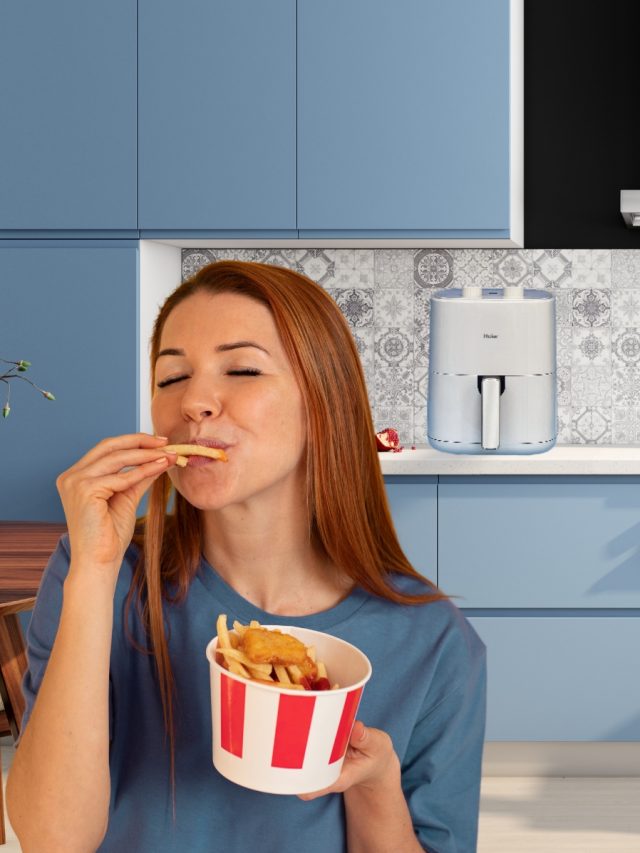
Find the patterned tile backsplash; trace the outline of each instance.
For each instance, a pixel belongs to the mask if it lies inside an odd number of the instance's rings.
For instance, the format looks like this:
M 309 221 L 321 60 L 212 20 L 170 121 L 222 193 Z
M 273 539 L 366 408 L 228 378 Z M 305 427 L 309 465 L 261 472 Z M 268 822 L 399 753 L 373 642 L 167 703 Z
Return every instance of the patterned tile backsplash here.
M 558 444 L 628 445 L 640 444 L 640 250 L 438 249 L 266 249 L 184 249 L 182 255 L 183 280 L 215 259 L 242 259 L 290 267 L 314 279 L 331 294 L 349 321 L 362 360 L 376 429 L 394 425 L 405 445 L 426 445 L 426 421 L 430 293 L 436 289 L 473 283 L 484 286 L 521 286 L 553 290 L 557 304 Z

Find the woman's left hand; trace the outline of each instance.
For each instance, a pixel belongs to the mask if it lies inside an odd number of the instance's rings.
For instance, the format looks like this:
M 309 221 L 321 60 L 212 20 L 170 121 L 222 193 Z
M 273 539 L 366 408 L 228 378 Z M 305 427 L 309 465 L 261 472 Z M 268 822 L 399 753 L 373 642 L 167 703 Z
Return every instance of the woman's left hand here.
M 388 785 L 397 785 L 400 774 L 400 765 L 390 737 L 386 732 L 372 727 L 365 727 L 361 721 L 356 720 L 350 738 L 340 776 L 332 786 L 319 791 L 298 795 L 300 799 L 307 801 L 332 793 L 342 793 L 355 786 L 370 789 L 382 788 Z

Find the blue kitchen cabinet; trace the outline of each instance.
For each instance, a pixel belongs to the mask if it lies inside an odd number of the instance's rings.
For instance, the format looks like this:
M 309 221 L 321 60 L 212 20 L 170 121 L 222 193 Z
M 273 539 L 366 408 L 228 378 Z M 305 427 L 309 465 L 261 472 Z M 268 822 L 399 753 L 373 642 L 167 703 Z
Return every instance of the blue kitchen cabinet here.
M 0 25 L 0 112 L 3 121 L 0 136 L 0 236 L 11 236 L 17 231 L 35 236 L 105 231 L 123 236 L 137 228 L 136 147 L 136 0 L 112 0 L 108 3 L 89 3 L 80 0 L 52 3 L 45 0 L 11 0 L 2 4 Z
M 240 0 L 230 3 L 217 0 L 139 0 L 139 226 L 143 236 L 216 236 L 296 236 L 296 32 L 296 0 Z
M 438 561 L 440 586 L 449 594 L 460 596 L 456 601 L 459 606 L 470 608 L 640 608 L 640 476 L 615 477 L 468 476 L 440 478 L 438 509 Z
M 214 0 L 189 0 L 181 5 L 166 0 L 139 0 L 139 225 L 142 237 L 293 238 L 405 237 L 505 239 L 511 237 L 510 182 L 512 177 L 510 123 L 510 0 L 449 0 L 403 0 L 391 5 L 380 0 L 315 3 L 308 0 L 280 0 L 267 4 L 252 0 L 229 4 Z
M 630 741 L 640 739 L 640 666 L 637 651 L 640 646 L 640 477 L 496 476 L 386 476 L 387 491 L 400 541 L 410 560 L 460 607 L 487 647 L 488 672 L 487 741 Z
M 18 241 L 0 245 L 0 286 L 4 295 L 0 315 L 0 358 L 31 361 L 32 365 L 22 376 L 57 398 L 50 402 L 24 380 L 12 379 L 9 386 L 0 383 L 0 408 L 4 405 L 10 387 L 11 412 L 8 418 L 0 420 L 0 519 L 10 520 L 66 521 L 55 482 L 57 477 L 104 437 L 137 431 L 138 381 L 138 250 L 135 243 L 95 243 L 88 241 L 73 246 L 57 240 L 54 247 Z
M 539 616 L 527 614 L 496 616 L 472 616 L 469 620 L 487 646 L 488 672 L 487 716 L 486 739 L 493 741 L 640 741 L 640 615 L 590 616 L 587 611 L 583 616 Z
M 437 477 L 433 476 L 406 477 L 402 476 L 386 476 L 385 481 L 387 496 L 395 528 L 401 545 L 412 566 L 431 581 L 437 584 Z
M 383 0 L 298 0 L 298 82 L 297 105 L 298 147 L 298 229 L 301 237 L 350 237 L 509 238 L 510 223 L 509 193 L 510 179 L 510 0 L 400 0 L 391 4 Z

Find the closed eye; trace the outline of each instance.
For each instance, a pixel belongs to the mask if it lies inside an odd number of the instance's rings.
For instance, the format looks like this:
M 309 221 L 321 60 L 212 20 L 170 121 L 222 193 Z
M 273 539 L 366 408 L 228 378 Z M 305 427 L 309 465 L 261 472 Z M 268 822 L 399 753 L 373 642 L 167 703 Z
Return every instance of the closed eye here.
M 262 371 L 252 368 L 237 370 L 231 370 L 227 371 L 227 375 L 234 376 L 254 376 L 261 375 Z M 179 376 L 173 378 L 167 379 L 157 383 L 157 388 L 163 388 L 189 377 L 185 376 Z

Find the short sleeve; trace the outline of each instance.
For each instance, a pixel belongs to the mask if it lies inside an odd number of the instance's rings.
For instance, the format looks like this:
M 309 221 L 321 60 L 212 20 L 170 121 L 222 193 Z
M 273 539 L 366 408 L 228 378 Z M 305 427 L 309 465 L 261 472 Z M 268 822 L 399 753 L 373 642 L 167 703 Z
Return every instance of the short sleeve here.
M 415 726 L 402 765 L 402 785 L 418 840 L 429 853 L 476 853 L 482 761 L 486 713 L 486 648 L 469 625 L 472 650 L 465 662 L 465 677 L 432 707 L 428 708 Z
M 20 736 L 16 742 L 16 747 L 20 742 L 20 738 L 25 729 L 32 712 L 38 692 L 44 676 L 59 625 L 63 600 L 63 586 L 70 567 L 70 548 L 68 534 L 64 534 L 60 539 L 45 568 L 37 595 L 35 605 L 26 635 L 27 668 L 22 683 L 22 690 L 25 700 L 25 710 L 22 721 Z M 112 704 L 110 700 L 110 734 L 112 725 Z

